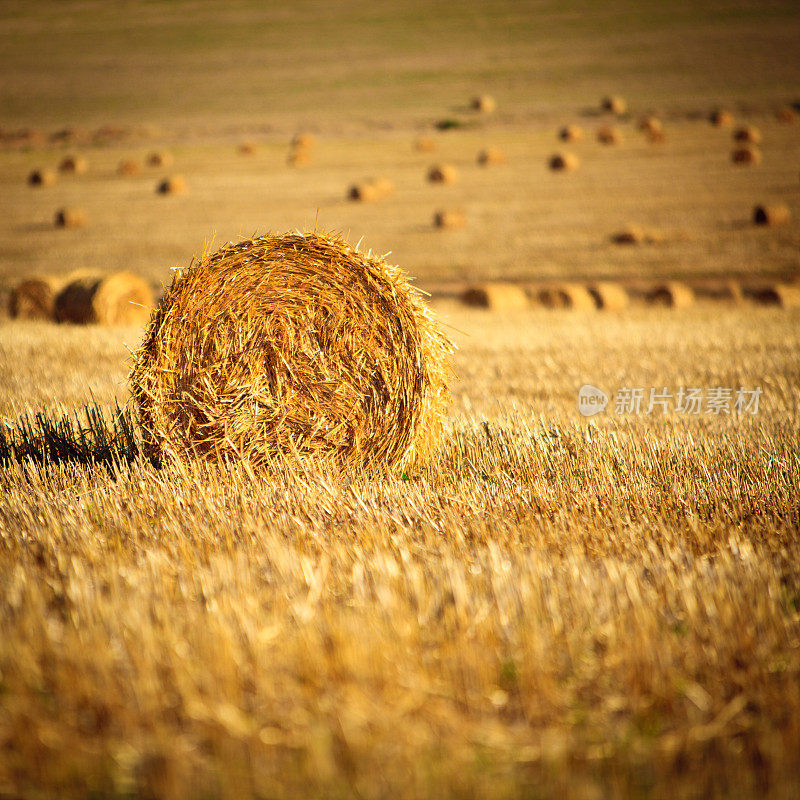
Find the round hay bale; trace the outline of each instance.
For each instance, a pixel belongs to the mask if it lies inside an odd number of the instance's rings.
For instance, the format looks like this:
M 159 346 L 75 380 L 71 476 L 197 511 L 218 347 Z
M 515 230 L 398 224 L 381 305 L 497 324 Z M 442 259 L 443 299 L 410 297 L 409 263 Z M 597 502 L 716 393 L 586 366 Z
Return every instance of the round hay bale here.
M 363 181 L 352 185 L 349 189 L 347 195 L 350 200 L 364 202 L 374 202 L 381 198 L 380 192 L 374 184 L 370 181 Z
M 310 149 L 316 146 L 316 139 L 314 135 L 308 132 L 299 132 L 294 135 L 290 145 L 294 148 L 301 148 Z
M 625 245 L 636 244 L 642 244 L 651 240 L 648 234 L 644 229 L 636 225 L 631 225 L 611 235 L 610 239 L 612 243 Z
M 156 193 L 164 195 L 181 195 L 186 193 L 187 189 L 184 178 L 180 175 L 175 175 L 164 179 L 156 186 Z
M 726 127 L 732 125 L 734 121 L 732 113 L 725 109 L 714 109 L 710 115 L 709 120 L 714 127 Z
M 117 172 L 119 175 L 129 177 L 139 175 L 142 170 L 141 164 L 137 161 L 133 159 L 124 159 L 118 164 Z
M 610 95 L 602 99 L 601 104 L 601 109 L 605 112 L 617 115 L 622 115 L 626 113 L 627 109 L 627 104 L 623 97 L 616 95 Z
M 65 278 L 61 276 L 42 276 L 26 279 L 13 288 L 9 302 L 9 312 L 12 317 L 20 319 L 32 319 L 53 320 L 55 316 L 55 299 L 65 282 Z
M 254 466 L 268 466 L 274 458 L 320 455 L 357 468 L 378 466 L 406 467 L 428 454 L 437 440 L 446 403 L 447 360 L 451 349 L 417 290 L 408 284 L 403 273 L 378 257 L 357 252 L 340 238 L 316 233 L 261 237 L 229 245 L 177 272 L 135 358 L 129 381 L 145 439 L 154 455 L 170 460 L 204 459 L 217 462 L 246 460 Z
M 436 150 L 436 143 L 431 137 L 418 137 L 414 143 L 414 149 L 418 152 L 432 152 Z
M 54 222 L 55 226 L 61 228 L 74 228 L 83 227 L 87 222 L 87 214 L 83 209 L 77 208 L 65 207 L 56 211 Z
M 666 136 L 663 130 L 654 130 L 646 132 L 647 139 L 650 144 L 663 144 L 666 140 Z
M 149 154 L 146 160 L 146 162 L 149 167 L 160 168 L 166 168 L 172 165 L 173 161 L 173 157 L 172 154 L 164 151 L 154 151 Z
M 88 167 L 86 159 L 80 156 L 67 156 L 59 163 L 59 171 L 65 173 L 78 174 L 82 174 L 86 172 Z
M 630 299 L 627 290 L 621 284 L 614 282 L 598 282 L 587 288 L 597 308 L 602 310 L 611 311 L 621 310 L 627 307 Z
M 800 285 L 796 284 L 781 283 L 777 283 L 770 286 L 761 288 L 754 290 L 749 293 L 753 300 L 760 304 L 777 306 L 783 308 L 793 308 L 800 307 Z
M 736 149 L 732 152 L 731 159 L 734 164 L 741 165 L 756 165 L 760 164 L 762 158 L 761 153 L 756 147 L 749 145 Z
M 555 154 L 550 157 L 548 164 L 550 169 L 554 171 L 574 171 L 579 168 L 580 162 L 577 156 L 572 153 L 565 152 Z
M 783 106 L 776 111 L 776 119 L 783 124 L 795 124 L 798 120 L 798 113 L 791 106 Z
M 622 136 L 619 130 L 612 126 L 602 126 L 597 131 L 597 139 L 601 144 L 610 145 L 619 145 L 622 141 Z
M 395 183 L 390 179 L 382 176 L 372 180 L 371 182 L 378 193 L 379 197 L 384 197 L 393 193 L 395 189 Z
M 656 286 L 646 295 L 647 302 L 653 305 L 660 305 L 672 308 L 685 308 L 693 305 L 695 300 L 695 294 L 691 287 L 679 281 L 669 281 Z
M 153 293 L 148 283 L 139 276 L 126 272 L 118 272 L 107 276 L 85 275 L 70 280 L 57 295 L 55 302 L 55 317 L 57 321 L 81 324 L 124 325 L 145 325 L 149 319 L 154 302 Z
M 28 177 L 28 184 L 35 187 L 48 187 L 56 184 L 57 176 L 52 170 L 42 170 L 38 169 L 31 172 Z
M 489 114 L 494 112 L 496 109 L 496 103 L 493 97 L 487 94 L 484 94 L 474 97 L 471 103 L 471 108 L 477 112 Z
M 296 147 L 292 149 L 287 157 L 287 165 L 301 168 L 310 165 L 313 160 L 312 152 L 306 147 Z
M 791 218 L 791 213 L 788 207 L 784 204 L 772 204 L 770 205 L 758 205 L 754 208 L 753 217 L 755 225 L 770 226 L 775 226 L 785 224 L 789 222 Z
M 254 143 L 247 141 L 239 144 L 237 151 L 239 154 L 248 156 L 256 154 L 256 147 Z
M 734 141 L 752 144 L 759 144 L 762 140 L 762 136 L 759 130 L 752 126 L 744 126 L 737 129 L 733 134 Z
M 640 118 L 638 125 L 639 130 L 646 134 L 660 133 L 664 130 L 661 122 L 657 117 L 650 115 Z
M 455 183 L 458 179 L 458 172 L 454 166 L 447 164 L 433 165 L 429 170 L 427 177 L 429 182 L 449 184 Z
M 586 287 L 577 283 L 567 282 L 541 288 L 538 292 L 538 301 L 547 308 L 581 310 L 592 310 L 596 308 L 595 300 Z
M 584 131 L 579 125 L 570 124 L 561 128 L 558 133 L 558 137 L 561 141 L 570 142 L 576 142 L 582 140 L 584 136 Z
M 463 212 L 456 210 L 440 210 L 435 212 L 433 219 L 434 226 L 438 228 L 445 228 L 450 229 L 461 228 L 465 226 L 466 220 Z
M 499 282 L 487 282 L 470 286 L 464 292 L 461 297 L 463 303 L 468 306 L 493 310 L 514 310 L 527 309 L 531 306 L 528 297 L 523 287 L 514 284 Z
M 477 159 L 477 163 L 482 166 L 496 165 L 503 164 L 507 161 L 504 152 L 496 148 L 489 147 L 482 150 L 478 153 Z

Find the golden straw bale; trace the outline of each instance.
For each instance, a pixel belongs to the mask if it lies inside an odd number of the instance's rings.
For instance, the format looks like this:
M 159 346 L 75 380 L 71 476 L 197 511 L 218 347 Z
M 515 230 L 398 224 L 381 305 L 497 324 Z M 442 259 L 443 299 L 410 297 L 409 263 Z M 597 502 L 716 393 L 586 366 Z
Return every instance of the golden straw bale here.
M 622 143 L 622 136 L 619 130 L 612 126 L 602 126 L 597 131 L 597 141 L 606 145 L 616 145 Z
M 307 147 L 297 146 L 292 149 L 287 157 L 287 165 L 294 167 L 302 167 L 307 166 L 312 163 L 313 159 L 312 153 Z
M 791 218 L 791 213 L 788 207 L 784 204 L 772 204 L 770 205 L 758 205 L 754 208 L 753 217 L 755 225 L 774 226 L 785 224 L 789 222 Z
M 531 306 L 528 297 L 523 287 L 514 284 L 499 282 L 487 282 L 470 286 L 464 292 L 461 297 L 463 303 L 468 306 L 498 310 L 511 310 L 526 309 Z
M 450 184 L 455 183 L 458 179 L 458 172 L 454 166 L 447 164 L 440 164 L 430 168 L 427 178 L 430 182 Z
M 174 175 L 163 180 L 156 186 L 156 193 L 164 195 L 178 195 L 185 194 L 187 190 L 186 184 L 184 178 L 180 175 Z
M 40 170 L 38 169 L 31 172 L 28 177 L 28 184 L 32 186 L 41 187 L 46 187 L 54 185 L 57 179 L 55 172 L 48 170 Z
M 732 113 L 725 109 L 715 109 L 709 117 L 710 123 L 716 127 L 726 127 L 732 125 L 734 121 Z
M 623 97 L 616 95 L 611 95 L 602 99 L 601 104 L 601 108 L 603 111 L 617 115 L 622 115 L 626 113 L 627 109 L 627 104 Z
M 256 152 L 256 146 L 253 142 L 247 141 L 239 144 L 237 152 L 242 155 L 254 155 Z
M 435 227 L 442 228 L 461 228 L 465 226 L 466 220 L 463 212 L 456 210 L 440 210 L 434 213 L 433 223 Z
M 734 164 L 741 165 L 756 165 L 760 164 L 762 158 L 760 150 L 753 146 L 749 145 L 736 149 L 732 152 L 731 159 Z
M 395 189 L 395 185 L 393 181 L 388 178 L 382 176 L 371 180 L 371 182 L 377 191 L 380 198 L 381 197 L 385 197 L 393 193 Z
M 651 242 L 652 238 L 644 229 L 636 225 L 631 225 L 611 235 L 610 240 L 616 244 L 639 244 Z
M 629 296 L 627 291 L 624 286 L 616 282 L 598 282 L 587 288 L 597 308 L 599 309 L 612 311 L 625 309 L 629 304 Z
M 432 152 L 436 150 L 436 143 L 431 137 L 420 137 L 415 140 L 414 145 L 415 150 L 419 152 Z
M 312 149 L 316 144 L 316 139 L 314 135 L 308 132 L 298 132 L 293 138 L 290 145 L 295 148 L 299 148 Z
M 132 176 L 139 175 L 142 170 L 141 164 L 137 161 L 132 159 L 125 159 L 118 164 L 117 173 L 122 176 Z
M 65 207 L 60 209 L 56 212 L 54 222 L 56 227 L 65 228 L 72 228 L 83 227 L 87 222 L 87 214 L 83 209 L 70 207 Z
M 493 113 L 496 109 L 496 103 L 493 97 L 487 94 L 483 94 L 474 97 L 471 103 L 472 109 L 481 113 Z
M 355 201 L 368 202 L 374 202 L 381 198 L 381 194 L 377 187 L 370 181 L 363 181 L 352 185 L 348 191 L 348 198 Z
M 579 310 L 592 310 L 596 308 L 595 300 L 586 287 L 577 283 L 566 282 L 545 287 L 539 290 L 538 299 L 541 304 L 549 308 L 557 308 Z
M 9 312 L 12 317 L 22 319 L 34 319 L 53 320 L 55 316 L 55 300 L 58 293 L 63 287 L 66 279 L 62 276 L 43 276 L 26 279 L 12 289 L 9 304 Z
M 558 133 L 558 138 L 563 141 L 568 142 L 576 142 L 582 140 L 584 135 L 583 129 L 579 126 L 573 124 L 569 124 L 561 128 Z
M 798 120 L 798 113 L 791 106 L 786 106 L 779 108 L 776 112 L 776 119 L 783 124 L 795 124 Z
M 653 305 L 661 305 L 673 308 L 685 308 L 693 305 L 695 300 L 695 295 L 693 289 L 684 283 L 677 281 L 668 281 L 653 288 L 646 296 L 647 301 Z
M 67 156 L 59 163 L 59 171 L 64 173 L 81 174 L 85 173 L 88 167 L 86 159 L 81 156 Z
M 793 308 L 800 307 L 800 285 L 796 284 L 781 283 L 777 283 L 770 286 L 757 289 L 748 293 L 758 303 L 766 305 L 774 305 L 783 308 Z
M 480 151 L 477 157 L 477 163 L 482 166 L 487 166 L 495 164 L 503 164 L 507 161 L 503 151 L 493 147 L 489 147 Z
M 126 325 L 143 325 L 149 320 L 154 302 L 152 289 L 146 281 L 139 276 L 126 272 L 119 272 L 104 276 L 87 274 L 71 279 L 59 292 L 55 301 L 55 318 L 60 322 L 68 322 L 81 324 Z
M 572 153 L 565 152 L 555 154 L 550 157 L 548 164 L 550 169 L 556 171 L 574 171 L 578 169 L 580 165 L 580 161 L 577 156 Z
M 173 157 L 171 153 L 164 151 L 154 151 L 149 154 L 146 160 L 146 162 L 149 167 L 162 168 L 166 168 L 172 165 L 173 161 Z
M 737 129 L 733 134 L 734 141 L 752 144 L 759 144 L 762 140 L 762 135 L 758 128 L 751 126 L 744 126 Z
M 225 246 L 177 271 L 138 351 L 129 380 L 146 442 L 154 456 L 168 460 L 246 461 L 254 466 L 268 466 L 275 459 L 318 455 L 352 467 L 406 467 L 428 454 L 438 439 L 447 402 L 446 379 L 451 348 L 418 291 L 409 284 L 402 272 L 379 257 L 355 251 L 343 239 L 323 233 L 267 235 Z
M 656 116 L 649 115 L 640 119 L 638 126 L 639 130 L 647 134 L 659 133 L 663 131 L 663 127 L 661 122 Z

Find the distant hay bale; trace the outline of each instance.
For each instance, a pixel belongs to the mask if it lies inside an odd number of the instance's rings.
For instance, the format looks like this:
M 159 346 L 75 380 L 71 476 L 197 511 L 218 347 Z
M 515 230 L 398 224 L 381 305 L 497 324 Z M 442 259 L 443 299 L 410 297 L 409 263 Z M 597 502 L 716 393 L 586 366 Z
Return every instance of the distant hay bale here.
M 124 159 L 118 164 L 117 173 L 122 176 L 135 176 L 140 174 L 142 170 L 141 164 L 137 161 L 132 159 Z
M 684 308 L 692 306 L 695 300 L 695 294 L 691 287 L 679 281 L 668 281 L 653 288 L 646 296 L 647 302 L 653 305 L 657 305 L 666 306 L 672 308 Z
M 709 117 L 710 123 L 716 127 L 726 127 L 732 125 L 734 121 L 732 113 L 725 109 L 715 109 Z
M 487 94 L 484 94 L 474 97 L 471 104 L 472 109 L 479 112 L 488 114 L 493 113 L 496 109 L 496 103 L 493 97 Z
M 587 288 L 597 308 L 602 310 L 611 311 L 622 310 L 628 306 L 630 299 L 627 290 L 621 284 L 614 282 L 597 282 Z
M 107 276 L 83 275 L 67 282 L 58 293 L 55 300 L 55 317 L 57 321 L 81 324 L 123 325 L 143 325 L 149 320 L 154 301 L 152 290 L 147 282 L 139 276 L 126 272 L 118 272 Z
M 622 136 L 619 130 L 612 126 L 602 126 L 597 131 L 597 141 L 606 145 L 616 145 L 622 143 Z
M 770 286 L 757 289 L 750 291 L 749 294 L 755 302 L 760 304 L 777 306 L 783 308 L 795 308 L 800 307 L 800 285 L 796 284 L 781 283 L 777 283 Z
M 473 285 L 467 288 L 461 297 L 462 302 L 468 306 L 501 311 L 526 309 L 530 307 L 530 302 L 528 296 L 523 287 L 515 284 L 500 282 L 486 282 Z
M 551 156 L 548 163 L 549 168 L 554 171 L 574 171 L 578 169 L 580 165 L 580 161 L 577 156 L 572 153 L 566 152 L 561 153 L 557 153 Z
M 584 132 L 581 127 L 573 124 L 569 124 L 561 128 L 558 133 L 558 137 L 561 141 L 570 142 L 576 142 L 582 140 L 584 136 Z
M 433 222 L 434 226 L 438 228 L 443 228 L 452 229 L 465 227 L 466 221 L 465 216 L 462 211 L 454 210 L 440 210 L 434 213 Z
M 159 182 L 156 188 L 156 193 L 164 195 L 181 195 L 187 192 L 186 184 L 184 178 L 180 175 L 175 175 L 170 177 L 166 178 Z
M 652 131 L 648 131 L 646 135 L 648 142 L 652 144 L 663 144 L 666 140 L 666 135 L 663 130 L 654 130 Z
M 761 152 L 755 147 L 750 145 L 735 149 L 732 153 L 731 159 L 734 164 L 741 165 L 759 165 L 762 159 Z
M 661 122 L 657 117 L 650 115 L 640 118 L 638 125 L 639 130 L 646 134 L 660 133 L 664 130 Z
M 627 109 L 627 104 L 623 97 L 616 95 L 611 95 L 603 98 L 601 102 L 601 109 L 606 112 L 616 115 L 622 115 L 626 113 Z
M 61 276 L 40 276 L 24 280 L 12 289 L 9 302 L 9 312 L 12 317 L 20 319 L 30 319 L 53 320 L 55 316 L 55 299 L 65 282 L 65 278 Z
M 256 147 L 254 143 L 249 141 L 239 143 L 237 150 L 239 154 L 244 155 L 254 155 L 256 152 Z
M 507 161 L 503 151 L 493 147 L 489 147 L 479 151 L 477 158 L 477 163 L 482 166 L 496 165 L 503 164 Z
M 48 187 L 53 185 L 56 183 L 57 177 L 55 173 L 50 170 L 36 169 L 31 172 L 28 177 L 28 184 L 37 187 Z
M 776 119 L 783 124 L 795 124 L 798 120 L 799 116 L 797 112 L 789 106 L 783 106 L 776 111 Z
M 64 173 L 81 174 L 85 173 L 88 167 L 86 159 L 80 156 L 67 156 L 59 163 L 59 171 Z
M 87 222 L 87 214 L 83 209 L 71 207 L 65 207 L 60 209 L 56 212 L 54 222 L 56 227 L 63 228 L 74 228 L 83 227 Z
M 149 154 L 146 160 L 146 162 L 149 167 L 160 168 L 166 168 L 172 165 L 173 161 L 173 158 L 172 154 L 165 151 L 154 151 Z
M 370 181 L 364 181 L 353 184 L 349 189 L 347 195 L 350 200 L 362 202 L 374 202 L 381 198 L 381 194 L 378 188 Z
M 391 179 L 382 176 L 374 179 L 371 182 L 378 193 L 379 197 L 384 197 L 393 193 L 395 189 L 395 184 Z
M 635 225 L 631 225 L 618 231 L 611 235 L 610 239 L 613 243 L 626 245 L 647 243 L 651 241 L 651 237 L 642 227 Z
M 447 164 L 441 164 L 432 166 L 428 173 L 428 181 L 436 183 L 441 183 L 448 184 L 455 183 L 458 179 L 458 172 L 454 166 Z
M 316 146 L 316 137 L 312 134 L 308 132 L 297 132 L 290 143 L 293 148 L 299 148 L 310 149 Z
M 771 204 L 769 205 L 758 205 L 754 208 L 753 217 L 755 225 L 770 226 L 775 226 L 785 224 L 789 222 L 791 218 L 791 213 L 788 207 L 784 204 Z
M 762 136 L 758 128 L 751 126 L 744 126 L 739 128 L 734 132 L 733 137 L 734 141 L 752 144 L 759 144 L 762 140 Z
M 447 400 L 447 361 L 451 348 L 417 290 L 408 284 L 403 273 L 378 257 L 355 251 L 341 238 L 316 233 L 265 236 L 226 246 L 178 271 L 148 329 L 143 346 L 136 355 L 129 382 L 146 442 L 153 453 L 164 460 L 246 461 L 255 467 L 268 466 L 275 459 L 322 455 L 343 466 L 403 468 L 423 459 L 438 441 Z
M 543 306 L 554 309 L 591 310 L 596 309 L 596 304 L 592 295 L 585 286 L 577 283 L 566 282 L 541 288 L 538 292 L 537 299 Z
M 310 165 L 313 161 L 313 156 L 310 150 L 306 147 L 298 147 L 293 148 L 287 156 L 287 165 L 294 167 L 304 167 Z
M 431 137 L 418 137 L 414 143 L 414 149 L 418 152 L 432 152 L 436 150 L 436 143 Z

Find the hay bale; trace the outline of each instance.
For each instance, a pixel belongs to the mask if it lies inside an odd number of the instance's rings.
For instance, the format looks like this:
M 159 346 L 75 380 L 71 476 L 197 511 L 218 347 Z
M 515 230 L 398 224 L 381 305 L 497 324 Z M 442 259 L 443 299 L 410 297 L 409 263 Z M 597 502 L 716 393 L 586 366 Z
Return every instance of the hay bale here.
M 117 173 L 122 176 L 135 176 L 140 174 L 142 170 L 141 164 L 137 161 L 133 159 L 124 159 L 118 164 Z
M 756 165 L 760 164 L 762 158 L 761 153 L 756 147 L 749 145 L 736 149 L 732 152 L 731 159 L 734 164 L 741 165 Z
M 418 137 L 414 143 L 414 149 L 418 152 L 431 152 L 435 151 L 437 146 L 435 141 L 429 137 Z
M 79 174 L 86 173 L 88 166 L 86 159 L 80 156 L 67 156 L 59 163 L 59 171 L 64 173 Z
M 66 279 L 62 276 L 43 276 L 26 279 L 13 288 L 9 302 L 9 312 L 12 317 L 20 319 L 32 319 L 53 320 L 55 316 L 55 302 L 58 292 L 62 289 Z
M 462 211 L 454 210 L 440 210 L 435 212 L 433 219 L 433 223 L 435 227 L 452 229 L 465 227 L 466 221 L 465 216 Z
M 744 126 L 737 129 L 733 134 L 734 141 L 752 144 L 759 144 L 762 140 L 762 136 L 759 130 L 752 126 Z
M 471 108 L 477 112 L 489 114 L 494 112 L 496 109 L 496 103 L 493 97 L 487 94 L 482 94 L 473 98 L 471 102 Z
M 588 291 L 594 301 L 596 308 L 603 310 L 612 311 L 621 310 L 627 307 L 630 299 L 627 290 L 621 284 L 614 282 L 598 282 L 588 287 Z
M 135 358 L 129 382 L 145 439 L 153 453 L 166 460 L 248 461 L 253 466 L 268 466 L 273 459 L 320 455 L 349 467 L 406 467 L 428 454 L 439 437 L 446 396 L 447 359 L 451 348 L 418 293 L 399 270 L 378 257 L 357 252 L 342 239 L 325 234 L 311 233 L 261 237 L 229 245 L 177 272 Z
M 611 95 L 603 98 L 601 102 L 601 109 L 605 112 L 617 115 L 622 115 L 626 113 L 627 109 L 627 104 L 623 97 L 616 95 Z
M 146 160 L 146 162 L 149 167 L 160 168 L 166 168 L 172 165 L 173 161 L 173 155 L 164 151 L 154 151 L 149 154 Z
M 557 153 L 551 156 L 548 163 L 549 168 L 554 171 L 574 171 L 579 168 L 580 162 L 577 156 L 572 153 L 565 152 L 563 153 Z
M 181 195 L 186 193 L 187 189 L 184 178 L 180 175 L 175 175 L 164 179 L 156 186 L 156 193 L 164 195 Z
M 666 136 L 664 132 L 660 130 L 654 130 L 646 133 L 647 139 L 650 144 L 663 144 L 666 140 Z
M 371 183 L 372 183 L 378 193 L 379 197 L 384 197 L 393 193 L 395 189 L 395 183 L 390 179 L 382 176 L 377 178 L 372 179 Z
M 530 308 L 530 304 L 527 293 L 520 285 L 500 282 L 487 282 L 469 286 L 461 296 L 462 302 L 468 306 L 493 310 L 517 310 Z
M 612 243 L 626 245 L 648 243 L 652 241 L 649 233 L 639 226 L 635 225 L 631 225 L 611 235 L 610 239 Z
M 56 175 L 52 170 L 36 169 L 31 172 L 28 177 L 28 184 L 35 187 L 47 187 L 55 184 L 57 179 Z
M 87 222 L 87 214 L 83 209 L 70 207 L 65 207 L 58 210 L 55 215 L 54 223 L 56 227 L 63 228 L 74 228 L 83 227 Z
M 311 151 L 306 147 L 294 147 L 289 153 L 287 157 L 287 165 L 294 167 L 305 167 L 312 163 L 313 159 Z
M 153 293 L 148 283 L 139 276 L 126 272 L 120 272 L 104 276 L 85 274 L 68 281 L 57 295 L 55 301 L 55 317 L 57 321 L 81 324 L 126 325 L 143 325 L 149 320 L 154 302 Z
M 362 202 L 374 202 L 381 198 L 380 190 L 370 181 L 363 181 L 352 185 L 348 190 L 347 196 L 350 200 Z
M 310 149 L 316 147 L 316 139 L 314 135 L 308 132 L 297 132 L 291 142 L 291 146 L 294 148 Z
M 427 177 L 429 182 L 449 184 L 455 183 L 458 179 L 458 172 L 454 166 L 447 164 L 433 165 L 429 170 Z
M 582 140 L 584 136 L 584 132 L 581 127 L 573 124 L 569 124 L 561 128 L 558 133 L 558 137 L 561 141 L 570 142 L 576 142 Z
M 767 287 L 763 287 L 753 290 L 748 293 L 753 300 L 759 304 L 777 306 L 783 308 L 795 308 L 800 307 L 800 285 L 796 284 L 781 283 L 777 283 Z
M 592 310 L 596 308 L 595 300 L 586 287 L 577 283 L 567 282 L 544 287 L 539 290 L 537 296 L 539 302 L 547 308 L 581 310 Z
M 239 154 L 248 156 L 256 154 L 256 147 L 254 143 L 249 141 L 247 141 L 239 144 L 237 151 Z
M 776 111 L 776 118 L 780 123 L 787 124 L 795 124 L 798 120 L 798 113 L 791 106 L 783 106 Z
M 477 163 L 482 166 L 504 164 L 506 160 L 505 154 L 500 149 L 490 147 L 482 150 L 478 153 L 477 159 Z
M 622 143 L 622 136 L 619 130 L 613 126 L 602 126 L 597 131 L 597 139 L 601 144 L 610 145 L 616 145 Z
M 666 306 L 672 308 L 685 308 L 693 305 L 695 300 L 695 294 L 691 287 L 679 281 L 668 281 L 653 288 L 646 296 L 646 301 L 652 305 L 657 305 Z
M 789 222 L 791 218 L 791 213 L 788 207 L 784 204 L 772 204 L 770 205 L 758 205 L 754 208 L 753 217 L 755 225 L 770 226 L 775 226 L 785 224 Z
M 646 134 L 660 133 L 664 130 L 661 122 L 657 117 L 650 115 L 640 118 L 638 125 L 639 130 Z
M 709 120 L 714 127 L 726 127 L 732 125 L 734 121 L 732 113 L 725 109 L 714 109 L 710 115 Z

